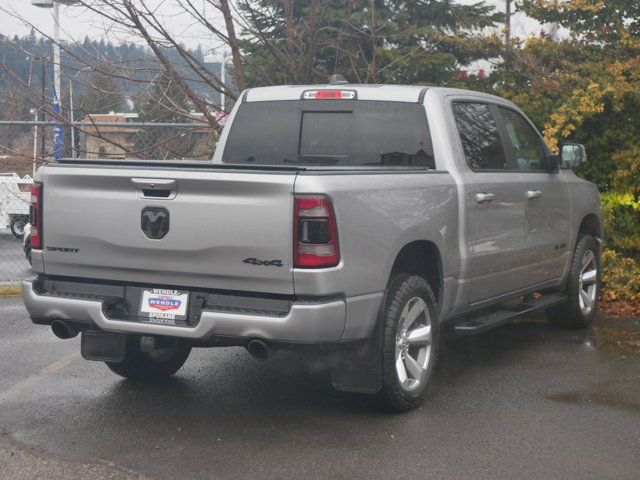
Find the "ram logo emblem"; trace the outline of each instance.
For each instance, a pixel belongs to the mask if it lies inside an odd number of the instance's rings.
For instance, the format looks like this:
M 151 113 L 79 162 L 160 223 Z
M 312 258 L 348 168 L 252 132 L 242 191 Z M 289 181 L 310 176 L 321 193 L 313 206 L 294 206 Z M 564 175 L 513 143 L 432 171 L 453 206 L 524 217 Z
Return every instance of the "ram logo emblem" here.
M 141 229 L 149 239 L 162 239 L 168 233 L 170 224 L 169 221 L 169 213 L 165 208 L 157 207 L 147 207 L 142 210 L 141 221 Z

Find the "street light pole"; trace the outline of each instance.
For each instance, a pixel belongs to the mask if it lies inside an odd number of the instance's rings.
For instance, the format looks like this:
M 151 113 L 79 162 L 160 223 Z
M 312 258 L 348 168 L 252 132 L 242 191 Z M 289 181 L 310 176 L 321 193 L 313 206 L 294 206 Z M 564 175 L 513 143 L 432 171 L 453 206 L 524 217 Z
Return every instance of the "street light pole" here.
M 220 82 L 222 83 L 222 87 L 220 90 L 220 109 L 223 113 L 225 110 L 226 98 L 224 86 L 226 82 L 226 65 L 228 57 L 228 54 L 224 49 L 221 54 L 215 49 L 213 49 L 203 56 L 203 60 L 205 64 L 214 64 L 220 61 Z
M 226 83 L 226 70 L 227 54 L 226 50 L 222 53 L 221 70 L 220 78 L 223 88 L 221 94 L 221 111 L 225 113 L 226 94 L 225 96 L 224 90 Z
M 54 27 L 53 44 L 54 62 L 54 111 L 59 120 L 62 115 L 61 92 L 61 74 L 60 70 L 61 65 L 59 23 L 59 2 L 54 2 L 53 7 Z M 60 123 L 54 127 L 54 158 L 57 160 L 64 157 L 64 126 Z
M 69 5 L 77 2 L 79 0 L 31 0 L 32 5 L 43 8 L 53 8 L 53 18 L 54 22 L 53 29 L 53 53 L 54 75 L 53 95 L 54 97 L 54 111 L 56 116 L 59 121 L 62 116 L 61 95 L 61 65 L 60 42 L 59 7 L 59 3 Z M 60 123 L 54 127 L 54 155 L 57 160 L 64 155 L 64 126 Z
M 53 34 L 54 46 L 53 44 L 54 56 L 54 92 L 60 103 L 60 85 L 61 81 L 60 74 L 61 76 L 60 67 L 60 46 L 59 17 L 59 4 L 56 2 L 54 2 L 53 7 L 54 27 Z

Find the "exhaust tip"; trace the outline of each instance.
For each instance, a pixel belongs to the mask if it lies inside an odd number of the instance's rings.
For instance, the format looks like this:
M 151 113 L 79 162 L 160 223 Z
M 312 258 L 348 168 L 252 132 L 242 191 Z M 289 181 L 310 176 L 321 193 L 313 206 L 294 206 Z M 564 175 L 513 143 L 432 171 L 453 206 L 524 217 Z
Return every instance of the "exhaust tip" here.
M 55 336 L 61 339 L 69 339 L 74 337 L 78 335 L 78 330 L 77 330 L 66 323 L 62 321 L 58 320 L 54 320 L 51 324 L 51 329 Z
M 270 355 L 271 350 L 266 343 L 260 340 L 251 340 L 247 345 L 247 349 L 250 354 L 256 359 L 260 361 L 266 361 Z

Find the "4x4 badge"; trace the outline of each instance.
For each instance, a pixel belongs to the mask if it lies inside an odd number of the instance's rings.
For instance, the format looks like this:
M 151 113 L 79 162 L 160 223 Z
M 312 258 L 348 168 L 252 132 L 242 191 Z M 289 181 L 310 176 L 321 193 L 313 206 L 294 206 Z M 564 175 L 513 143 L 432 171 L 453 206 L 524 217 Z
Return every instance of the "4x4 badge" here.
M 278 259 L 274 260 L 260 260 L 256 258 L 252 257 L 243 260 L 243 264 L 244 263 L 261 266 L 273 266 L 282 267 L 283 265 L 282 260 Z

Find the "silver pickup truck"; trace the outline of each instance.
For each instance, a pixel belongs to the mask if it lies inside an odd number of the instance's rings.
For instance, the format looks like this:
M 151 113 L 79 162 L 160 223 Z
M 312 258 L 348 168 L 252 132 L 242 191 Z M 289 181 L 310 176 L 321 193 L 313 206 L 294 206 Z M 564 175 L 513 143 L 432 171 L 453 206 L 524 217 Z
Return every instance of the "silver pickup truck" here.
M 133 380 L 170 376 L 184 364 L 192 347 L 242 346 L 260 360 L 278 349 L 312 348 L 329 354 L 336 389 L 377 394 L 393 410 L 408 410 L 422 403 L 443 334 L 475 334 L 535 311 L 545 311 L 552 323 L 571 328 L 587 327 L 596 312 L 599 289 L 599 258 L 602 224 L 597 187 L 576 177 L 571 169 L 587 159 L 583 146 L 563 145 L 561 155 L 552 155 L 536 128 L 517 107 L 505 99 L 469 91 L 409 86 L 338 84 L 270 87 L 246 90 L 234 107 L 211 162 L 162 161 L 69 160 L 46 164 L 37 173 L 32 195 L 31 222 L 32 263 L 37 276 L 23 283 L 23 299 L 34 323 L 51 326 L 58 338 L 70 338 L 82 331 L 81 350 L 85 359 L 104 361 L 113 372 Z

